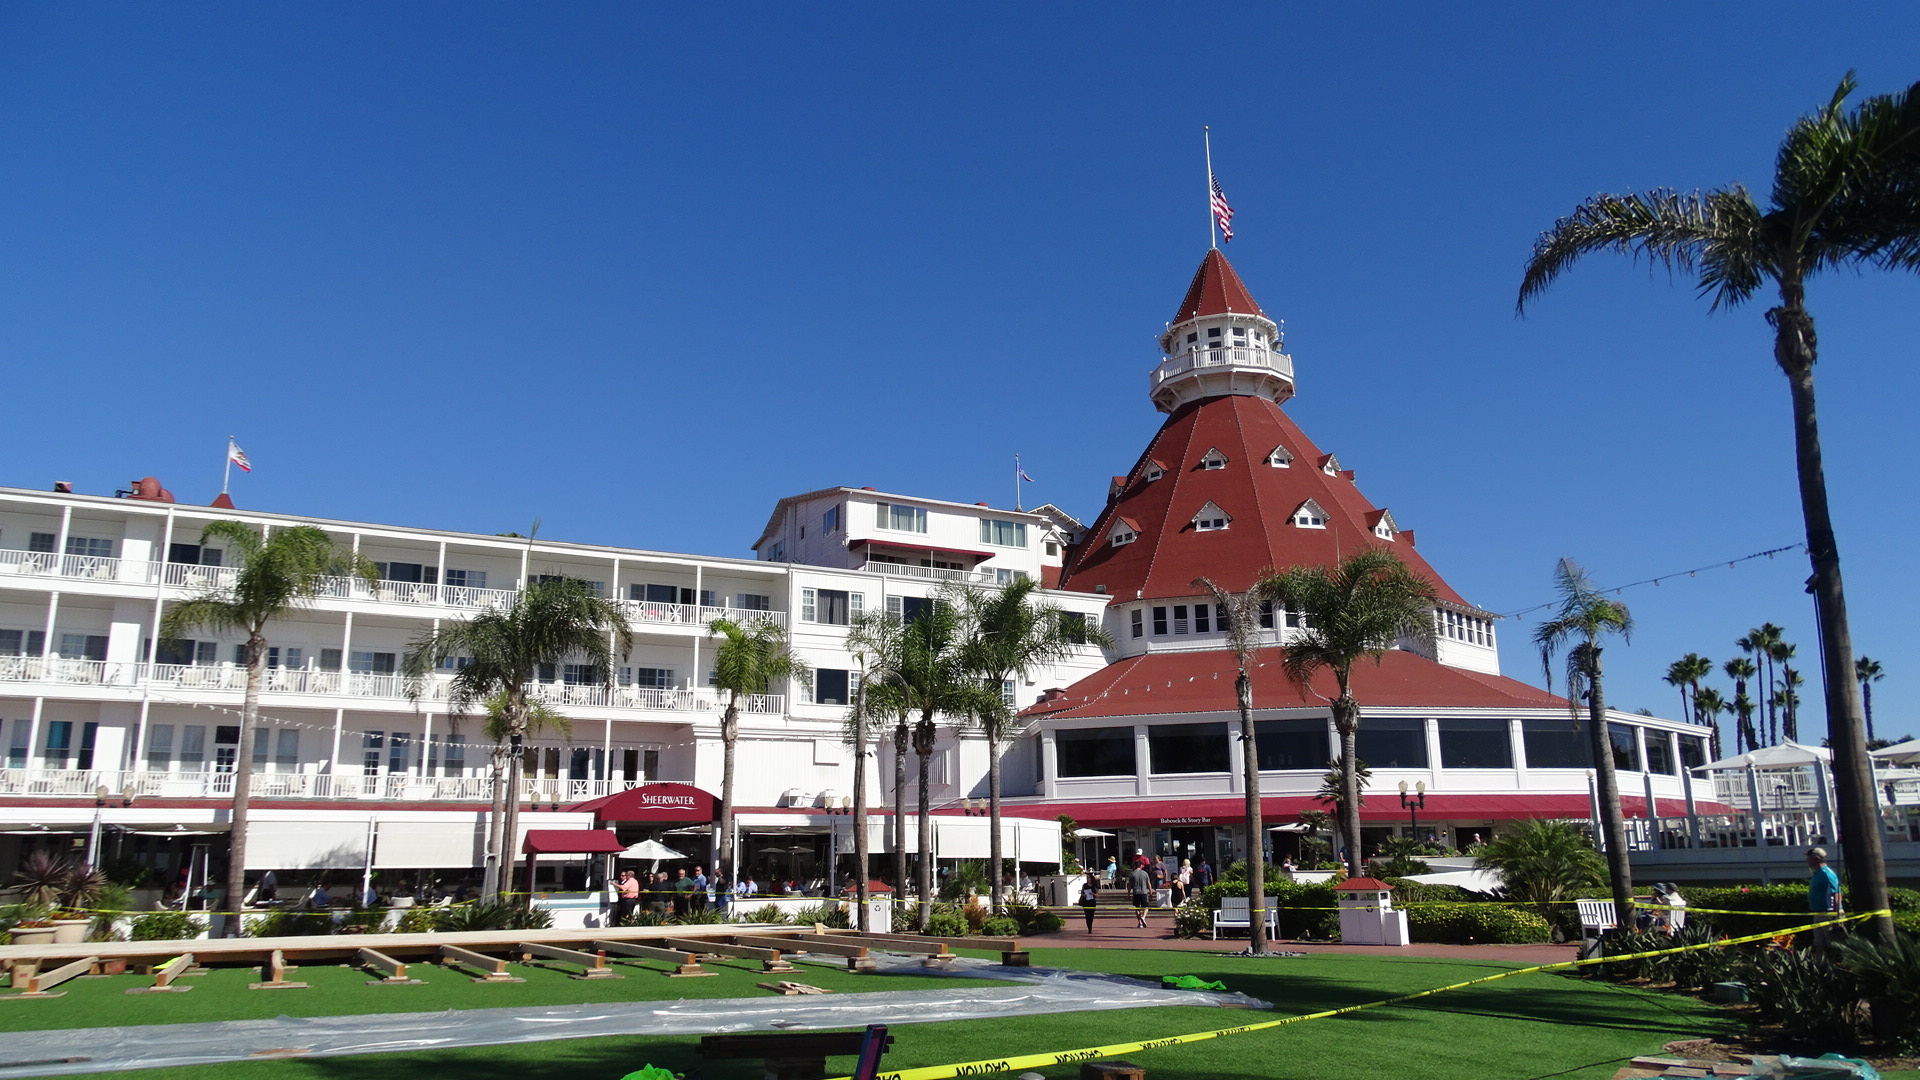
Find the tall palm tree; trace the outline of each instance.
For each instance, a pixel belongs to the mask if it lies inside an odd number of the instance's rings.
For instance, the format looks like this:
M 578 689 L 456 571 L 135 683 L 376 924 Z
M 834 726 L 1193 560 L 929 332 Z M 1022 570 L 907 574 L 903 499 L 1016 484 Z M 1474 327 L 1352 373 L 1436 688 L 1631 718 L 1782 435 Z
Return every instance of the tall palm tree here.
M 1258 956 L 1268 954 L 1266 914 L 1264 823 L 1262 811 L 1260 766 L 1251 682 L 1252 655 L 1259 639 L 1261 610 L 1267 601 L 1259 584 L 1244 594 L 1232 594 L 1208 578 L 1195 578 L 1191 585 L 1212 596 L 1215 606 L 1215 625 L 1225 633 L 1225 643 L 1236 659 L 1235 695 L 1240 718 L 1245 807 L 1249 838 L 1246 855 L 1250 916 L 1250 954 Z
M 1332 673 L 1339 691 L 1330 706 L 1340 745 L 1340 761 L 1346 794 L 1339 808 L 1350 876 L 1362 876 L 1364 863 L 1361 847 L 1356 739 L 1362 713 L 1351 689 L 1352 670 L 1364 658 L 1377 664 L 1398 642 L 1410 641 L 1430 650 L 1434 636 L 1434 586 L 1413 572 L 1383 545 L 1355 551 L 1332 566 L 1300 566 L 1265 577 L 1260 588 L 1289 610 L 1301 613 L 1301 628 L 1288 644 L 1283 666 L 1291 681 L 1304 688 L 1322 668 Z
M 1789 741 L 1798 741 L 1797 712 L 1801 700 L 1799 690 L 1804 684 L 1804 678 L 1791 666 L 1783 663 L 1781 676 L 1773 696 L 1779 708 L 1783 723 L 1783 737 Z
M 1766 652 L 1769 641 L 1767 632 L 1764 627 L 1751 630 L 1734 643 L 1747 654 L 1755 670 L 1750 673 L 1758 677 L 1760 691 L 1757 696 L 1756 705 L 1760 716 L 1757 732 L 1764 743 L 1770 745 L 1771 741 L 1768 737 L 1768 725 L 1769 709 L 1765 699 L 1764 688 L 1770 680 Z M 1773 627 L 1769 622 L 1765 627 Z
M 490 818 L 489 857 L 482 892 L 495 901 L 509 888 L 515 857 L 523 746 L 539 704 L 537 685 L 541 669 L 572 661 L 609 688 L 613 685 L 615 662 L 631 653 L 633 633 L 619 604 L 597 595 L 590 583 L 574 578 L 554 577 L 532 582 L 518 592 L 511 604 L 447 623 L 418 637 L 408 646 L 403 662 L 408 696 L 418 699 L 431 672 L 458 658 L 446 687 L 448 712 L 456 719 L 480 705 L 497 718 L 507 742 L 494 748 L 493 812 Z
M 1736 717 L 1736 752 L 1749 751 L 1760 748 L 1751 722 L 1755 705 L 1747 693 L 1748 680 L 1757 675 L 1757 668 L 1751 660 L 1744 657 L 1736 657 L 1723 664 L 1723 670 L 1727 676 L 1735 680 L 1735 695 L 1731 705 Z M 1745 648 L 1745 644 L 1735 643 Z
M 1779 742 L 1780 732 L 1778 708 L 1768 688 L 1773 685 L 1776 659 L 1775 650 L 1784 640 L 1784 628 L 1769 621 L 1749 632 L 1745 639 L 1755 650 L 1761 666 L 1760 704 L 1762 713 L 1761 733 L 1769 746 Z
M 855 767 L 853 782 L 853 824 L 855 836 L 857 929 L 870 930 L 868 905 L 871 868 L 866 777 L 869 738 L 878 734 L 877 725 L 887 716 L 905 717 L 900 705 L 897 669 L 902 636 L 900 620 L 886 613 L 864 612 L 852 620 L 846 646 L 859 668 L 859 682 L 843 725 L 843 740 L 853 752 Z M 896 818 L 896 857 L 901 850 Z M 904 769 L 904 754 L 897 763 Z
M 738 870 L 734 848 L 735 782 L 740 699 L 768 692 L 770 686 L 783 681 L 805 690 L 812 689 L 811 669 L 790 651 L 784 629 L 767 617 L 744 624 L 721 617 L 709 622 L 709 635 L 720 639 L 714 655 L 714 686 L 727 696 L 720 723 L 723 743 L 723 765 L 720 832 L 720 864 L 726 868 L 725 873 L 737 879 Z
M 1579 565 L 1564 557 L 1555 568 L 1555 589 L 1561 595 L 1554 619 L 1538 627 L 1535 634 L 1549 688 L 1553 677 L 1553 660 L 1563 648 L 1567 652 L 1565 673 L 1570 707 L 1577 721 L 1584 698 L 1601 819 L 1600 824 L 1619 926 L 1632 925 L 1632 882 L 1625 827 L 1605 707 L 1602 676 L 1602 637 L 1613 633 L 1628 641 L 1632 627 L 1631 615 L 1624 605 L 1603 595 Z
M 1814 322 L 1805 305 L 1806 282 L 1818 271 L 1866 265 L 1920 271 L 1920 83 L 1894 94 L 1869 97 L 1849 111 L 1844 105 L 1857 84 L 1849 71 L 1825 106 L 1791 126 L 1778 149 L 1770 204 L 1764 211 L 1741 185 L 1683 196 L 1670 191 L 1593 197 L 1537 239 L 1518 296 L 1521 307 L 1581 256 L 1598 250 L 1630 253 L 1684 272 L 1698 271 L 1699 285 L 1717 307 L 1739 305 L 1771 283 L 1780 301 L 1765 314 L 1774 336 L 1774 360 L 1790 383 L 1797 469 L 1824 675 L 1824 692 L 1845 855 L 1856 898 L 1863 910 L 1883 909 L 1888 903 L 1882 833 L 1865 734 L 1837 544 L 1829 506 L 1816 413 L 1813 371 L 1818 353 Z M 1891 921 L 1882 917 L 1869 923 L 1874 934 L 1891 937 Z
M 1729 710 L 1730 705 L 1717 689 L 1710 687 L 1702 687 L 1694 693 L 1694 706 L 1700 721 L 1711 728 L 1711 760 L 1718 760 L 1722 755 L 1721 738 L 1717 719 Z
M 990 903 L 995 912 L 1002 910 L 1001 759 L 1003 744 L 1017 732 L 1019 724 L 1013 704 L 1003 697 L 1001 689 L 1006 682 L 1069 657 L 1078 646 L 1112 644 L 1104 630 L 1080 620 L 1069 621 L 1058 607 L 1033 601 L 1040 584 L 1034 579 L 1017 579 L 991 590 L 970 590 L 962 595 L 964 632 L 961 648 L 962 665 L 982 684 L 981 709 L 974 719 L 988 741 Z
M 918 928 L 924 932 L 931 917 L 935 893 L 930 768 L 939 732 L 939 717 L 957 718 L 977 714 L 986 705 L 977 679 L 967 671 L 961 652 L 963 632 L 960 597 L 951 591 L 934 598 L 904 625 L 898 680 L 905 705 L 914 718 L 910 742 L 917 759 L 918 800 Z
M 1682 700 L 1682 708 L 1680 715 L 1684 718 L 1694 718 L 1695 714 L 1689 692 L 1696 683 L 1690 669 L 1690 661 L 1697 658 L 1697 654 L 1690 654 L 1670 664 L 1662 680 L 1678 689 Z
M 1860 684 L 1863 699 L 1866 737 L 1869 742 L 1875 740 L 1871 699 L 1871 684 L 1884 678 L 1882 666 L 1879 662 L 1863 655 L 1857 658 L 1855 662 L 1856 677 Z
M 207 523 L 202 532 L 203 541 L 220 539 L 236 557 L 237 571 L 226 585 L 212 585 L 167 609 L 158 627 L 158 638 L 179 638 L 195 628 L 243 633 L 246 638 L 242 651 L 246 679 L 235 765 L 226 894 L 236 912 L 244 901 L 252 762 L 259 718 L 259 696 L 267 668 L 267 623 L 308 605 L 319 596 L 330 576 L 356 576 L 375 586 L 379 576 L 371 561 L 337 548 L 324 530 L 308 524 L 274 529 L 270 535 L 237 521 L 223 519 Z M 240 937 L 241 919 L 237 915 L 224 921 L 225 936 Z

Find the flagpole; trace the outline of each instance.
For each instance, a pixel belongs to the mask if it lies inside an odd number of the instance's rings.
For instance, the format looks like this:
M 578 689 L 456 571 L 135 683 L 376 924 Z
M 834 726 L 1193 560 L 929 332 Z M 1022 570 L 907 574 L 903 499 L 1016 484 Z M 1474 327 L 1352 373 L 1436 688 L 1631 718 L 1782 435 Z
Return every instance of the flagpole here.
M 1217 250 L 1218 246 L 1216 222 L 1216 217 L 1213 207 L 1213 175 L 1211 167 L 1210 140 L 1210 126 L 1203 125 L 1203 139 L 1205 147 L 1205 160 L 1207 172 L 1207 187 L 1206 191 L 1209 228 L 1210 248 Z
M 1015 486 L 1016 492 L 1016 506 L 1015 508 L 1017 512 L 1022 510 L 1021 486 L 1020 488 L 1022 472 L 1021 468 L 1020 455 L 1016 452 Z
M 222 496 L 229 493 L 231 471 L 233 455 L 233 449 L 235 445 L 234 437 L 230 435 L 223 476 Z

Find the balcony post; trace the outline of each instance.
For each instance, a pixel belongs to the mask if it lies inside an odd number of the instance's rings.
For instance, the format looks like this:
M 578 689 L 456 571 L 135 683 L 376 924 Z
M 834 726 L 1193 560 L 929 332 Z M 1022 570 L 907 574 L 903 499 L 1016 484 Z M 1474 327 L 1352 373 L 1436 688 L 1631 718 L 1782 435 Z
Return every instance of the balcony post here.
M 64 573 L 64 560 L 68 541 L 70 537 L 72 508 L 70 504 L 63 507 L 61 522 L 57 536 L 53 555 L 56 574 Z M 51 627 L 49 627 L 49 639 L 51 636 Z

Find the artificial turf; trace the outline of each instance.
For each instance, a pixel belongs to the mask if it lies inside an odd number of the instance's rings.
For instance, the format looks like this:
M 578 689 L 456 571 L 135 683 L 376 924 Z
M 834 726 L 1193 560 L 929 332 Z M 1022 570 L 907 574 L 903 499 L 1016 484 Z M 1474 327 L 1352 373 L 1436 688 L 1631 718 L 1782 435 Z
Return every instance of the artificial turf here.
M 1127 1056 L 1156 1080 L 1340 1080 L 1413 1077 L 1423 1080 L 1602 1080 L 1633 1055 L 1657 1052 L 1665 1041 L 1730 1033 L 1738 1021 L 1691 998 L 1558 974 L 1527 974 L 1402 1005 Z M 1276 1013 L 1251 1013 L 1202 1007 L 1170 1007 L 896 1026 L 887 1069 L 1104 1045 L 1206 1030 L 1370 1001 L 1487 975 L 1514 965 L 1478 961 L 1322 954 L 1297 958 L 1260 960 L 1144 950 L 1035 949 L 1033 963 L 1113 972 L 1157 980 L 1164 974 L 1195 974 L 1276 1004 Z M 246 991 L 247 972 L 213 972 L 191 994 L 124 996 L 120 979 L 86 980 L 63 1000 L 8 1005 L 0 1014 L 0 1027 L 16 1030 L 89 1024 L 175 1021 L 364 1012 L 372 1001 L 394 1011 L 670 997 L 756 996 L 763 975 L 738 967 L 716 978 L 671 980 L 637 972 L 619 983 L 577 982 L 549 972 L 530 975 L 528 983 L 482 987 L 452 972 L 428 969 L 426 986 L 367 987 L 364 973 L 341 968 L 305 968 L 297 976 L 316 985 L 307 991 Z M 415 1080 L 423 1076 L 459 1076 L 464 1080 L 614 1080 L 650 1062 L 705 1080 L 749 1080 L 760 1075 L 757 1062 L 708 1062 L 694 1054 L 697 1036 L 580 1039 L 426 1052 L 247 1062 L 191 1069 L 193 1080 Z M 955 986 L 949 979 L 912 976 L 858 976 L 811 966 L 798 979 L 841 991 Z M 119 1077 L 183 1080 L 189 1069 L 122 1072 Z M 1051 1080 L 1077 1076 L 1077 1065 L 1037 1069 Z

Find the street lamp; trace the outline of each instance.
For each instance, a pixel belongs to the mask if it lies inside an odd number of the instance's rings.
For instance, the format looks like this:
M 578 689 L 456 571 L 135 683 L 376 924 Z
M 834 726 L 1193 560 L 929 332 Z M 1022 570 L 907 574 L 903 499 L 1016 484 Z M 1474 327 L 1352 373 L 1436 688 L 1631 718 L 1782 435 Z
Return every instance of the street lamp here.
M 1418 841 L 1417 812 L 1424 807 L 1425 793 L 1424 781 L 1417 782 L 1410 793 L 1408 782 L 1402 780 L 1398 786 L 1400 801 L 1403 809 L 1408 809 L 1410 816 L 1410 833 L 1414 839 Z
M 99 849 L 103 824 L 103 810 L 114 802 L 114 796 L 108 785 L 102 784 L 96 787 L 95 812 L 93 818 L 86 855 L 86 865 L 90 870 L 99 866 Z M 120 806 L 132 806 L 135 796 L 134 788 L 129 784 L 120 799 Z

